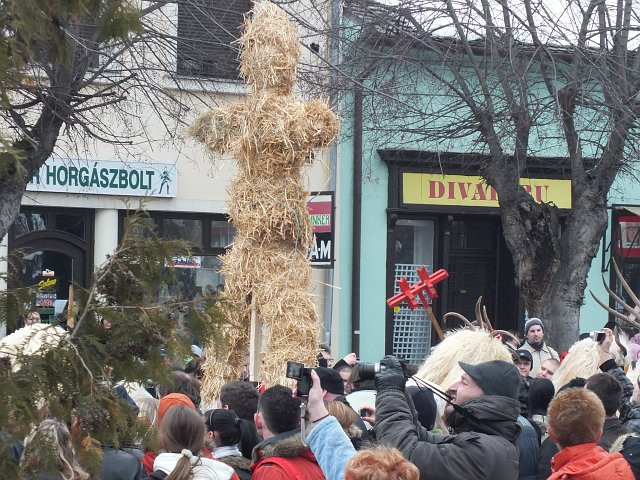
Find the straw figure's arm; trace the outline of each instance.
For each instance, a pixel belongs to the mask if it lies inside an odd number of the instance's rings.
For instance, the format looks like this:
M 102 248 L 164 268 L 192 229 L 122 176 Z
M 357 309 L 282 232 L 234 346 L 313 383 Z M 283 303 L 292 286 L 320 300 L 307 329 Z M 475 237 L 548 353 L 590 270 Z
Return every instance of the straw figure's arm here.
M 305 109 L 306 117 L 308 121 L 305 133 L 312 148 L 316 148 L 329 145 L 337 135 L 339 130 L 339 121 L 337 116 L 328 106 L 323 100 L 313 100 L 305 105 Z
M 236 140 L 240 132 L 240 121 L 243 110 L 242 105 L 235 105 L 228 108 L 220 109 L 221 108 L 212 109 L 205 113 L 199 116 L 188 130 L 188 135 L 203 143 L 211 150 L 218 153 L 226 153 L 230 151 L 233 141 Z

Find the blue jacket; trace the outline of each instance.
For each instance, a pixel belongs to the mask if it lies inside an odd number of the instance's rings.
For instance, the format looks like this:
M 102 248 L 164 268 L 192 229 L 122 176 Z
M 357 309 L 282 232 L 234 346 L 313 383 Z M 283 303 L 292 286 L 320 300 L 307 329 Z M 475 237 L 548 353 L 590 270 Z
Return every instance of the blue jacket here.
M 344 480 L 346 465 L 356 452 L 349 438 L 344 432 L 341 426 L 334 416 L 330 416 L 317 423 L 308 435 L 307 441 L 311 449 L 327 480 Z

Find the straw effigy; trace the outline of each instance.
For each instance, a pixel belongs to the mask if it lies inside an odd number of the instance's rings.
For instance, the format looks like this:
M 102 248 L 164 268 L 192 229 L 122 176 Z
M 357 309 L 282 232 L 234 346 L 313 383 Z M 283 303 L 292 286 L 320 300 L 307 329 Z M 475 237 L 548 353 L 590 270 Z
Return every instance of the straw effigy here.
M 311 364 L 316 361 L 318 325 L 313 301 L 309 291 L 311 268 L 308 256 L 312 237 L 307 205 L 308 192 L 302 179 L 302 170 L 311 160 L 315 149 L 329 144 L 338 133 L 338 119 L 325 102 L 315 100 L 306 104 L 295 99 L 292 94 L 300 54 L 297 27 L 279 7 L 267 2 L 256 4 L 245 22 L 243 35 L 240 39 L 241 53 L 240 74 L 251 87 L 251 93 L 244 101 L 225 109 L 215 109 L 201 115 L 189 130 L 189 134 L 215 152 L 232 154 L 238 163 L 238 176 L 230 187 L 229 214 L 236 229 L 236 239 L 231 250 L 222 257 L 222 270 L 225 280 L 225 296 L 232 307 L 228 312 L 229 321 L 222 333 L 227 348 L 219 349 L 208 348 L 202 392 L 204 401 L 213 401 L 225 381 L 236 379 L 247 355 L 251 312 L 255 311 L 268 330 L 267 345 L 260 377 L 268 386 L 283 381 L 285 362 L 290 360 Z

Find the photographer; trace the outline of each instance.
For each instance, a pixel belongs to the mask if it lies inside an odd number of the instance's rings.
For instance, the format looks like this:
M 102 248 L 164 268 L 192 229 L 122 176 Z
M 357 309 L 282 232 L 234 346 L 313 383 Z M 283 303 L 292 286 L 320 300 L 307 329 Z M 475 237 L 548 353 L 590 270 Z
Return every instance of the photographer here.
M 464 373 L 459 381 L 450 387 L 452 397 L 445 411 L 447 425 L 454 431 L 455 435 L 431 434 L 419 424 L 413 402 L 404 393 L 406 379 L 400 362 L 394 356 L 387 356 L 380 362 L 382 369 L 374 376 L 378 393 L 376 400 L 376 434 L 379 442 L 399 449 L 403 455 L 419 468 L 421 480 L 440 479 L 463 480 L 512 480 L 518 478 L 518 452 L 515 446 L 515 441 L 520 431 L 517 421 L 520 410 L 518 395 L 520 375 L 515 365 L 502 361 L 493 361 L 472 365 L 460 362 Z
M 347 463 L 357 452 L 336 418 L 330 415 L 323 401 L 323 392 L 319 376 L 313 369 L 311 372 L 312 386 L 309 392 L 307 407 L 307 412 L 312 428 L 307 438 L 307 442 L 327 480 L 343 480 Z

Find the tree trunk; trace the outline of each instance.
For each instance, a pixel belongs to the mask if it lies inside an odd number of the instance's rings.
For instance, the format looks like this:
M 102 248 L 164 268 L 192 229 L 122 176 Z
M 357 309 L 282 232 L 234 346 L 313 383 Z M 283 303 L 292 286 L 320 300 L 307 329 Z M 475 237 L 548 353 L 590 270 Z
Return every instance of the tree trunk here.
M 4 154 L 0 159 L 3 163 L 0 178 L 0 241 L 4 238 L 19 213 L 22 199 L 28 183 L 36 172 L 52 154 L 60 132 L 63 122 L 62 118 L 56 111 L 54 102 L 53 107 L 45 106 L 32 131 L 32 137 L 35 141 L 21 140 L 13 144 L 9 152 Z
M 594 194 L 591 189 L 586 189 L 582 195 L 574 197 L 573 208 L 563 224 L 559 241 L 555 242 L 558 254 L 554 256 L 552 250 L 544 251 L 544 246 L 554 243 L 552 238 L 539 241 L 534 240 L 539 247 L 535 256 L 526 256 L 521 253 L 531 251 L 531 238 L 512 238 L 507 241 L 510 249 L 515 248 L 517 254 L 512 253 L 517 274 L 527 273 L 530 277 L 526 281 L 520 282 L 521 293 L 525 299 L 525 304 L 530 317 L 539 317 L 545 324 L 545 337 L 553 347 L 563 351 L 568 349 L 578 338 L 580 309 L 583 303 L 588 274 L 606 227 L 608 219 L 605 200 L 598 193 Z M 550 233 L 553 228 L 546 228 Z M 607 321 L 603 316 L 603 324 Z
M 21 202 L 25 189 L 25 182 L 21 182 L 14 176 L 0 181 L 0 241 L 4 238 L 17 216 L 20 208 Z

